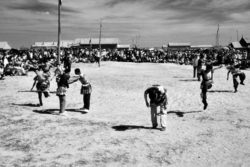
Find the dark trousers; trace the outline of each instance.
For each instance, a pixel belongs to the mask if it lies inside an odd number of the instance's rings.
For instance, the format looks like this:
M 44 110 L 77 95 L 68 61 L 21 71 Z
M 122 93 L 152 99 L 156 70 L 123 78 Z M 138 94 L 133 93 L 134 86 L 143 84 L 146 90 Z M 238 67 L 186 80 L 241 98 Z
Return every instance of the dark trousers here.
M 239 83 L 237 79 L 238 75 L 240 79 L 240 83 L 243 84 L 244 84 L 245 77 L 246 79 L 245 73 L 242 73 L 238 74 L 234 74 L 233 77 L 233 84 L 236 92 L 239 84 Z
M 201 78 L 201 71 L 202 67 L 197 67 L 197 76 L 199 82 Z
M 193 66 L 193 78 L 197 77 L 196 76 L 197 71 L 197 67 Z M 197 73 L 197 75 L 198 75 L 198 74 Z
M 66 101 L 66 95 L 58 95 L 59 99 L 60 106 L 60 110 L 59 113 L 63 113 L 65 111 Z
M 83 94 L 83 98 L 84 108 L 89 110 L 90 108 L 90 101 L 91 93 L 87 94 Z
M 206 82 L 202 81 L 201 86 L 202 91 L 202 95 L 201 99 L 202 97 L 202 102 L 205 104 L 207 104 L 207 93 L 208 89 L 211 89 L 212 88 L 212 84 L 210 82 Z

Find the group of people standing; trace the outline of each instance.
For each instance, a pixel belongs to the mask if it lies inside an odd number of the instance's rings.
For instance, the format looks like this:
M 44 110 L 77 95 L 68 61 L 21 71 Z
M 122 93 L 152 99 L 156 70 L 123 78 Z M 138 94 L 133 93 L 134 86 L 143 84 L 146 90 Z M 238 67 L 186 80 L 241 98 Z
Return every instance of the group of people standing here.
M 55 76 L 56 78 L 57 87 L 56 94 L 59 98 L 59 107 L 60 105 L 59 115 L 66 116 L 67 114 L 65 110 L 66 102 L 66 94 L 68 87 L 69 89 L 69 84 L 71 84 L 79 80 L 82 84 L 80 93 L 83 95 L 83 100 L 84 106 L 78 110 L 86 113 L 89 112 L 90 106 L 90 100 L 92 89 L 92 87 L 90 83 L 86 78 L 86 77 L 81 71 L 78 67 L 74 71 L 77 76 L 79 76 L 74 79 L 70 80 L 71 65 L 72 64 L 65 60 L 63 65 L 58 65 L 54 71 L 54 76 L 52 77 L 50 72 L 52 67 L 52 65 L 47 62 L 46 63 L 39 66 L 39 68 L 35 69 L 36 76 L 34 78 L 34 82 L 32 87 L 31 90 L 33 90 L 34 86 L 36 86 L 38 95 L 39 102 L 38 106 L 43 106 L 42 95 L 43 93 L 45 97 L 46 98 L 50 97 L 50 83 L 53 79 Z

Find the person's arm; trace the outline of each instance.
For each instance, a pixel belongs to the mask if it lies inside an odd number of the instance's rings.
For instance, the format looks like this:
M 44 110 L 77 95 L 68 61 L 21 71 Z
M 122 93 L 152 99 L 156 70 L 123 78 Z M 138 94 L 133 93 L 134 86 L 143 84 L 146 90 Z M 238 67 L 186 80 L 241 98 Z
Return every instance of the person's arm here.
M 144 93 L 144 97 L 145 101 L 147 107 L 149 107 L 149 103 L 147 97 L 147 93 L 148 95 L 147 89 Z
M 220 65 L 220 66 L 213 69 L 214 72 L 216 70 L 222 68 L 222 65 Z
M 69 81 L 68 79 L 68 84 L 71 84 L 78 81 L 80 78 L 80 77 L 73 80 Z
M 227 81 L 229 78 L 229 73 L 232 71 L 229 70 L 227 74 Z

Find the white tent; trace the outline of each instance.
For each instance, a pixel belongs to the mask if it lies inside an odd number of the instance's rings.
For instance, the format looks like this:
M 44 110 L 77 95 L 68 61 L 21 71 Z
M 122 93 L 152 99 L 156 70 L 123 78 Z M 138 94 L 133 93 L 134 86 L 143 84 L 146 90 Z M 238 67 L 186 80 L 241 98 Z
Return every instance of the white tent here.
M 7 42 L 0 42 L 0 50 L 10 50 L 11 48 Z

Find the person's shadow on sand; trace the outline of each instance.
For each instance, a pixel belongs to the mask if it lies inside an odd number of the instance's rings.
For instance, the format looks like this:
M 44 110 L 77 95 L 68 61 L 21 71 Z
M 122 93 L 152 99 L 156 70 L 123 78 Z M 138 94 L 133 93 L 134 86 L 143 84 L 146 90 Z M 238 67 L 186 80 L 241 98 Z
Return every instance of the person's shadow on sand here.
M 47 114 L 58 115 L 59 113 L 59 109 L 43 109 L 39 110 L 33 110 L 33 112 L 41 114 Z M 87 112 L 83 112 L 78 109 L 65 109 L 65 111 L 72 112 L 78 112 L 84 114 L 88 113 Z
M 230 90 L 212 90 L 208 91 L 208 93 L 234 93 L 234 91 Z
M 178 80 L 181 81 L 190 82 L 195 81 L 199 81 L 196 79 L 180 79 L 182 80 Z
M 113 126 L 112 128 L 116 130 L 117 131 L 121 131 L 132 130 L 137 129 L 135 130 L 144 129 L 153 129 L 150 127 L 141 126 L 135 125 L 121 125 L 117 126 Z M 193 113 L 197 113 L 202 112 L 201 110 L 197 111 L 182 112 L 178 110 L 174 111 L 170 111 L 166 113 L 169 114 L 175 114 L 179 117 L 182 117 L 186 114 Z
M 113 126 L 112 128 L 116 130 L 117 131 L 122 131 L 131 130 L 138 129 L 136 130 L 143 129 L 153 129 L 151 127 L 147 127 L 134 125 L 121 125 L 117 126 Z
M 10 103 L 13 105 L 23 106 L 28 107 L 39 107 L 40 105 L 39 104 L 35 104 L 29 103 L 20 104 Z
M 175 114 L 179 117 L 183 117 L 185 114 L 196 113 L 203 112 L 201 110 L 195 111 L 184 112 L 177 110 L 175 111 L 168 111 L 167 114 Z

